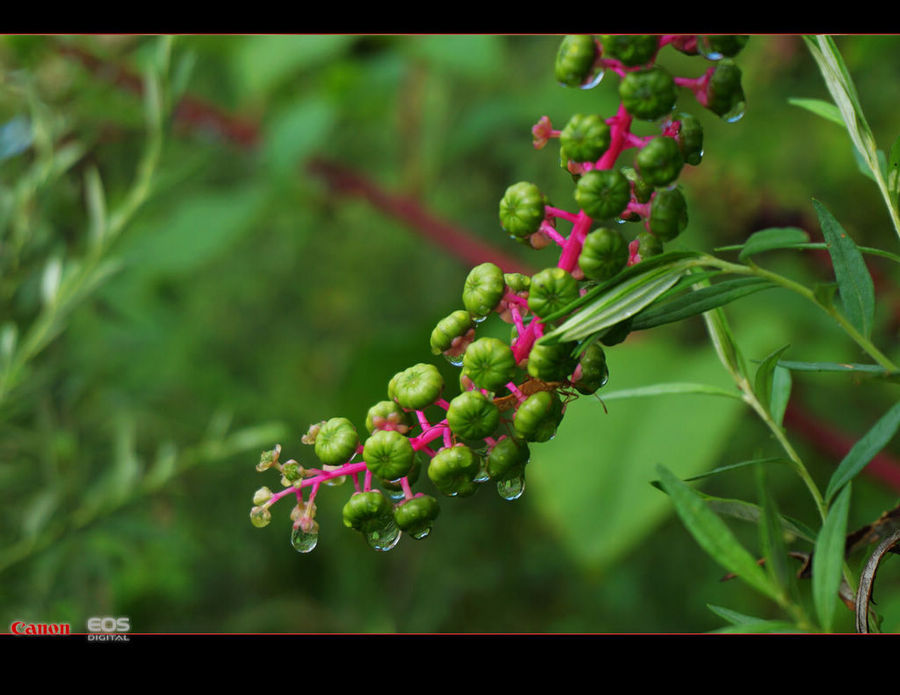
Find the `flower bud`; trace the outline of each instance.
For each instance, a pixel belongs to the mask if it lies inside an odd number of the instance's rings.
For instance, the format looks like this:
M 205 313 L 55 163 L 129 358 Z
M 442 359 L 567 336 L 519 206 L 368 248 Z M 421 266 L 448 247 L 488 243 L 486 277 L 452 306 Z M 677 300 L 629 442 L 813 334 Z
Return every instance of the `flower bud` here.
M 279 443 L 274 449 L 263 451 L 261 454 L 259 462 L 256 467 L 256 470 L 260 472 L 266 470 L 274 465 L 277 465 L 279 456 L 281 451 L 281 446 Z
M 421 363 L 411 367 L 396 375 L 392 382 L 396 399 L 400 406 L 409 410 L 421 410 L 432 404 L 439 398 L 444 384 L 443 378 L 437 368 L 430 364 Z
M 630 67 L 647 64 L 653 60 L 659 48 L 659 36 L 655 35 L 601 35 L 599 39 L 602 45 L 604 57 L 617 59 L 625 65 Z
M 543 317 L 562 309 L 579 298 L 578 283 L 571 274 L 562 268 L 553 267 L 544 269 L 533 276 L 528 301 L 529 309 L 539 317 Z
M 629 257 L 628 246 L 621 233 L 617 229 L 600 228 L 589 233 L 585 238 L 581 254 L 578 261 L 579 266 L 586 277 L 593 280 L 602 281 L 611 278 L 625 268 Z
M 475 390 L 464 392 L 453 399 L 450 403 L 447 412 L 447 423 L 454 435 L 460 439 L 469 440 L 475 440 L 482 439 L 491 435 L 499 425 L 500 417 L 499 411 L 493 401 L 480 392 Z
M 587 215 L 596 220 L 612 219 L 620 215 L 630 201 L 630 189 L 629 182 L 622 173 L 616 170 L 591 170 L 582 175 L 576 184 L 575 199 L 578 205 Z
M 352 423 L 346 418 L 332 418 L 322 425 L 316 437 L 315 452 L 318 458 L 325 464 L 338 465 L 346 462 L 354 455 L 359 444 L 359 438 L 356 430 Z
M 672 137 L 660 136 L 652 139 L 638 152 L 635 161 L 636 166 L 643 179 L 654 186 L 665 186 L 673 182 L 678 176 L 684 164 L 684 160 L 678 145 Z
M 363 452 L 363 457 L 369 470 L 380 478 L 393 481 L 406 476 L 412 467 L 415 453 L 408 438 L 395 431 L 385 430 L 376 430 L 366 441 Z
M 271 490 L 268 487 L 264 486 L 257 490 L 254 494 L 253 499 L 253 504 L 258 506 L 262 505 L 266 502 L 271 498 L 273 494 Z
M 285 463 L 282 468 L 282 472 L 283 476 L 288 483 L 292 483 L 302 478 L 303 470 L 302 466 L 297 462 L 292 460 Z
M 568 35 L 563 38 L 556 57 L 555 68 L 555 76 L 557 81 L 565 86 L 578 87 L 587 81 L 592 71 L 597 52 L 596 44 L 592 35 Z
M 649 229 L 656 238 L 663 242 L 670 241 L 675 238 L 686 228 L 688 220 L 687 207 L 683 194 L 677 187 L 673 189 L 664 189 L 657 192 L 652 201 L 649 222 Z
M 548 441 L 554 435 L 563 415 L 561 400 L 556 392 L 540 391 L 531 395 L 519 405 L 514 416 L 514 427 L 519 437 L 527 441 L 538 442 Z
M 530 235 L 538 231 L 545 216 L 545 206 L 549 202 L 536 185 L 528 182 L 519 182 L 508 187 L 499 205 L 499 216 L 501 227 L 509 234 L 521 242 L 525 242 Z
M 516 367 L 515 360 L 511 348 L 500 340 L 495 338 L 482 338 L 470 344 L 463 358 L 463 372 L 470 377 L 476 386 L 491 391 L 498 391 L 514 377 Z
M 599 159 L 608 150 L 611 140 L 611 133 L 610 128 L 599 115 L 588 115 L 576 114 L 570 119 L 560 135 L 561 146 L 565 149 L 566 158 L 579 162 L 593 162 Z
M 487 262 L 474 267 L 467 276 L 464 286 L 462 297 L 465 308 L 473 317 L 480 318 L 488 316 L 494 309 L 503 297 L 506 288 L 502 271 L 499 267 L 492 263 Z
M 628 73 L 621 82 L 619 88 L 620 97 L 627 111 L 637 119 L 652 121 L 661 118 L 673 110 L 677 99 L 677 92 L 674 81 L 671 75 L 661 67 L 657 66 L 643 70 Z

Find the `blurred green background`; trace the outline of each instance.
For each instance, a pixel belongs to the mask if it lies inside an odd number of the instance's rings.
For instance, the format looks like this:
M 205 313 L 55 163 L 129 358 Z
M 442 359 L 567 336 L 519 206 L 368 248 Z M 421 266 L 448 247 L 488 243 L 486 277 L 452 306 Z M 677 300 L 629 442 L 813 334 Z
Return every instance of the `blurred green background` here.
M 299 439 L 311 422 L 346 415 L 361 428 L 367 407 L 384 397 L 388 378 L 413 363 L 432 360 L 427 339 L 435 322 L 458 307 L 467 264 L 357 196 L 339 196 L 305 166 L 313 156 L 337 162 L 537 269 L 555 263 L 552 250 L 529 252 L 504 237 L 495 215 L 505 187 L 521 179 L 537 182 L 558 206 L 573 209 L 571 178 L 558 167 L 558 148 L 532 149 L 529 128 L 544 113 L 559 127 L 575 112 L 612 114 L 618 103 L 614 74 L 590 91 L 563 89 L 552 80 L 558 37 L 233 36 L 177 37 L 163 66 L 159 37 L 19 37 L 0 39 L 0 358 L 5 369 L 29 335 L 40 344 L 0 403 L 0 621 L 69 622 L 81 632 L 89 616 L 129 616 L 134 632 L 558 632 L 694 632 L 722 627 L 707 602 L 764 617 L 779 617 L 774 606 L 737 582 L 728 582 L 673 516 L 666 497 L 648 484 L 660 462 L 682 476 L 779 451 L 760 423 L 734 401 L 692 396 L 601 403 L 586 397 L 572 405 L 555 440 L 533 447 L 526 494 L 506 503 L 488 486 L 471 499 L 445 499 L 432 537 L 377 554 L 339 521 L 351 484 L 319 492 L 320 546 L 306 557 L 290 549 L 289 503 L 275 505 L 271 526 L 261 530 L 248 523 L 252 492 L 263 484 L 278 489 L 277 473 L 256 473 L 259 452 L 281 442 L 285 459 L 314 460 Z M 681 106 L 703 119 L 705 160 L 680 178 L 690 205 L 691 225 L 674 246 L 710 250 L 770 226 L 802 225 L 820 239 L 810 198 L 822 200 L 858 242 L 898 252 L 895 236 L 875 185 L 859 173 L 844 130 L 786 102 L 789 97 L 829 98 L 821 77 L 798 36 L 757 36 L 738 57 L 749 107 L 742 121 L 727 125 L 682 96 Z M 54 279 L 72 277 L 91 255 L 91 179 L 98 173 L 109 211 L 126 202 L 147 140 L 144 101 L 117 69 L 138 75 L 162 70 L 163 104 L 184 95 L 258 128 L 258 137 L 242 144 L 211 119 L 179 111 L 165 134 L 149 196 L 103 255 L 117 264 L 54 314 Z M 772 289 L 742 300 L 727 311 L 747 358 L 758 360 L 789 342 L 786 360 L 864 361 L 834 326 L 796 298 Z M 729 384 L 708 343 L 700 319 L 643 333 L 608 351 L 611 390 L 671 380 Z M 879 146 L 886 150 L 900 132 L 896 100 L 900 39 L 869 36 L 838 38 Z M 858 438 L 896 399 L 896 386 L 816 374 L 795 376 L 794 400 L 822 423 Z M 879 294 L 875 344 L 897 357 L 900 290 L 896 265 L 869 257 Z M 854 485 L 851 530 L 897 504 L 898 491 L 863 477 Z M 769 469 L 780 511 L 813 525 L 816 509 L 787 469 Z M 887 629 L 900 630 L 900 561 L 881 567 L 875 595 Z M 832 279 L 816 255 L 783 252 L 764 259 L 771 267 L 808 282 Z M 708 493 L 757 501 L 751 469 L 703 481 Z M 798 436 L 792 438 L 822 487 L 837 461 Z M 665 48 L 659 62 L 677 75 L 697 77 L 707 64 Z M 733 528 L 755 553 L 756 528 L 735 521 Z M 853 630 L 849 611 L 838 627 Z

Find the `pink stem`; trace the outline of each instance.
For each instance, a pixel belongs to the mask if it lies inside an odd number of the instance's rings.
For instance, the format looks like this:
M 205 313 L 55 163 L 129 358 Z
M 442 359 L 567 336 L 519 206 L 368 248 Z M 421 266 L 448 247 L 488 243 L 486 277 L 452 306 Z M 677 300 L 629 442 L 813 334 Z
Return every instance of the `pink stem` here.
M 642 204 L 634 200 L 631 200 L 626 208 L 626 212 L 631 212 L 639 215 L 644 218 L 649 217 L 651 205 L 649 202 Z
M 570 273 L 574 269 L 582 249 L 583 242 L 590 228 L 591 218 L 581 211 L 576 221 L 563 249 L 558 266 Z
M 553 207 L 548 205 L 549 206 L 545 206 L 545 213 L 554 217 L 564 219 L 573 222 L 577 219 L 577 215 L 561 209 Z
M 449 427 L 444 430 L 443 437 L 444 448 L 450 448 L 452 445 L 451 432 Z
M 565 242 L 565 238 L 558 232 L 547 222 L 543 221 L 539 229 L 539 231 L 543 233 L 549 237 L 560 246 L 564 246 Z
M 677 77 L 673 79 L 677 86 L 691 90 L 700 105 L 706 107 L 708 103 L 707 87 L 710 79 L 716 68 L 710 67 L 704 75 L 698 78 L 687 78 Z
M 412 492 L 410 487 L 409 482 L 407 477 L 402 477 L 400 483 L 401 481 L 401 486 L 403 490 L 404 494 L 406 500 L 412 499 Z
M 370 470 L 366 469 L 364 481 L 364 491 L 369 492 L 371 488 L 372 474 Z
M 517 336 L 523 335 L 525 331 L 525 328 L 520 311 L 515 305 L 510 307 L 511 314 L 517 331 Z
M 512 381 L 508 383 L 507 382 L 506 386 L 509 390 L 517 399 L 520 403 L 527 399 Z
M 526 299 L 512 292 L 507 290 L 502 300 L 505 301 L 521 305 L 527 308 L 528 304 Z M 517 309 L 514 307 L 510 307 L 511 310 Z
M 428 422 L 425 416 L 423 411 L 417 409 L 415 412 L 419 423 L 424 433 L 426 431 L 432 427 Z
M 441 398 L 436 401 L 436 405 L 437 405 L 443 409 L 446 410 L 449 408 L 449 404 L 445 399 Z
M 611 125 L 611 142 L 610 147 L 597 163 L 597 168 L 602 169 L 611 169 L 624 148 L 626 137 L 630 132 L 630 128 L 632 121 L 632 117 L 624 107 L 624 103 L 620 103 L 620 105 L 616 115 L 607 120 L 607 124 Z

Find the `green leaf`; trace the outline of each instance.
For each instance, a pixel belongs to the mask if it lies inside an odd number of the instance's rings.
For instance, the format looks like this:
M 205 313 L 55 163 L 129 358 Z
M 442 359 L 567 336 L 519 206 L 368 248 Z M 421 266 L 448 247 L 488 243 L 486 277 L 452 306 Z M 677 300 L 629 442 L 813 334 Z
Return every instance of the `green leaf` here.
M 779 358 L 790 345 L 786 345 L 773 352 L 764 359 L 758 368 L 755 378 L 755 384 L 754 391 L 760 403 L 768 409 L 770 406 L 772 395 L 772 376 Z
M 800 633 L 805 632 L 793 624 L 785 621 L 773 620 L 757 620 L 757 621 L 742 623 L 738 625 L 734 625 L 712 631 L 712 634 L 739 634 L 762 633 Z
M 636 314 L 654 301 L 677 282 L 685 272 L 685 267 L 660 268 L 631 279 L 621 285 L 610 290 L 557 328 L 544 336 L 541 341 L 547 344 L 564 341 L 580 340 L 618 323 Z
M 773 581 L 786 593 L 790 587 L 791 575 L 788 565 L 788 556 L 780 521 L 780 515 L 775 501 L 767 484 L 765 467 L 758 467 L 756 471 L 757 475 L 757 485 L 762 511 L 762 518 L 759 525 L 760 547 L 766 560 L 765 567 Z
M 664 466 L 658 465 L 657 469 L 664 489 L 671 497 L 677 513 L 688 530 L 699 544 L 714 560 L 758 591 L 777 601 L 781 598 L 779 591 L 752 556 L 739 542 L 727 526 L 706 504 L 701 496 L 680 480 Z
M 839 223 L 819 201 L 813 200 L 829 250 L 846 315 L 850 321 L 862 335 L 869 338 L 874 318 L 874 289 L 872 279 L 856 245 Z
M 841 462 L 829 481 L 825 494 L 826 502 L 830 502 L 833 496 L 839 492 L 841 488 L 859 474 L 872 459 L 891 441 L 900 426 L 900 402 L 898 402 L 883 416 L 876 423 L 861 439 L 857 441 Z
M 876 255 L 890 260 L 896 263 L 900 263 L 900 255 L 895 254 L 876 248 L 864 246 L 858 246 L 859 251 L 868 255 Z M 809 242 L 783 246 L 786 249 L 809 250 L 828 249 L 828 244 L 820 242 Z M 713 250 L 720 252 L 740 250 L 744 248 L 743 244 L 718 247 Z M 711 276 L 716 273 L 710 273 Z
M 299 100 L 280 111 L 267 123 L 264 132 L 263 156 L 264 160 L 277 180 L 293 181 L 299 172 L 300 164 L 315 151 L 325 148 L 337 114 L 334 106 L 326 100 L 312 98 Z
M 900 195 L 900 136 L 894 142 L 890 151 L 890 155 L 887 178 L 888 191 L 892 199 L 896 204 Z
M 750 277 L 733 279 L 691 291 L 675 299 L 653 305 L 636 315 L 632 324 L 632 330 L 643 330 L 691 317 L 727 304 L 737 299 L 762 290 L 774 287 L 772 283 L 761 278 Z
M 779 457 L 767 457 L 769 458 L 756 459 L 744 461 L 715 468 L 702 474 L 683 479 L 685 482 L 690 482 L 713 476 L 722 473 L 759 464 L 770 463 L 784 463 L 786 459 Z
M 88 233 L 91 244 L 101 244 L 106 234 L 107 224 L 107 215 L 105 197 L 102 181 L 96 166 L 90 166 L 85 173 L 85 188 L 86 204 L 88 215 Z
M 751 523 L 758 524 L 763 515 L 760 507 L 752 503 L 741 500 L 716 497 L 702 493 L 698 493 L 711 509 L 718 513 Z M 800 521 L 787 516 L 781 515 L 780 520 L 783 529 L 811 543 L 815 541 L 816 533 Z
M 805 109 L 825 119 L 833 122 L 844 127 L 844 122 L 839 109 L 832 103 L 820 99 L 802 98 L 789 98 L 788 103 Z
M 788 361 L 779 360 L 778 366 L 794 371 L 829 372 L 856 372 L 882 374 L 890 373 L 890 371 L 879 365 L 848 363 L 816 362 Z
M 672 382 L 610 392 L 603 395 L 601 400 L 606 401 L 631 398 L 652 397 L 661 395 L 684 394 L 695 394 L 721 396 L 741 400 L 740 394 L 734 391 L 711 385 L 679 382 Z
M 758 622 L 764 619 L 746 615 L 727 608 L 711 604 L 707 604 L 707 608 L 715 614 L 733 625 L 738 625 Z
M 812 591 L 817 616 L 823 629 L 827 632 L 831 632 L 840 583 L 844 558 L 846 530 L 852 484 L 847 484 L 837 498 L 829 510 L 816 541 L 813 559 Z
M 777 425 L 782 426 L 785 412 L 789 401 L 792 387 L 792 378 L 789 370 L 781 366 L 776 366 L 772 378 L 772 389 L 771 398 L 769 404 L 770 413 Z
M 766 251 L 792 247 L 809 241 L 809 236 L 804 230 L 794 227 L 772 228 L 759 231 L 751 235 L 745 243 L 739 256 L 739 260 L 743 261 L 748 257 Z

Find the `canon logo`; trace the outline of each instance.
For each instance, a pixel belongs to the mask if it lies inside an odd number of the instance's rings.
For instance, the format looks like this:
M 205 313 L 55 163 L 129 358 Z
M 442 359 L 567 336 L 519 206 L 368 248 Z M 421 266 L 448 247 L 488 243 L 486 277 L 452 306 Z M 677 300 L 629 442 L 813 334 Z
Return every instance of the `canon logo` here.
M 14 621 L 10 627 L 10 633 L 17 635 L 66 635 L 70 634 L 70 624 L 45 624 L 41 623 L 35 624 L 28 623 L 24 621 Z

